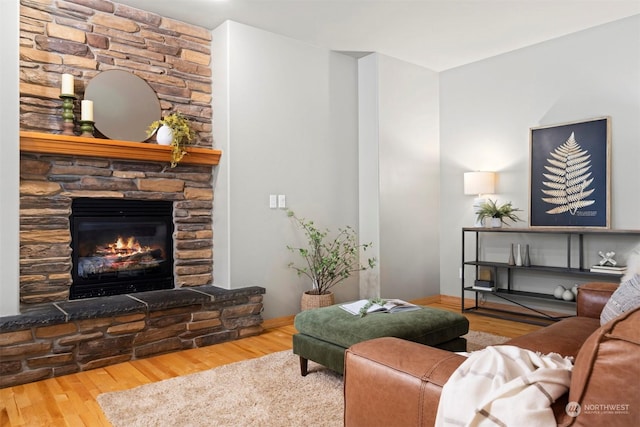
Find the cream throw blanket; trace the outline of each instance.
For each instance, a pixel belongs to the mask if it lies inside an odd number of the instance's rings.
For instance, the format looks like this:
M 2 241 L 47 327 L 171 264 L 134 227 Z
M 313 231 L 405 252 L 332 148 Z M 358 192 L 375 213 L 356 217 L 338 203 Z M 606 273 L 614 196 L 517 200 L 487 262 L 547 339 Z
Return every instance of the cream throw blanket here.
M 471 353 L 469 357 L 453 374 L 443 388 L 436 418 L 436 426 L 541 426 L 556 426 L 551 404 L 568 390 L 570 383 L 572 364 L 571 360 L 554 353 L 544 355 L 512 346 L 491 346 L 479 351 Z

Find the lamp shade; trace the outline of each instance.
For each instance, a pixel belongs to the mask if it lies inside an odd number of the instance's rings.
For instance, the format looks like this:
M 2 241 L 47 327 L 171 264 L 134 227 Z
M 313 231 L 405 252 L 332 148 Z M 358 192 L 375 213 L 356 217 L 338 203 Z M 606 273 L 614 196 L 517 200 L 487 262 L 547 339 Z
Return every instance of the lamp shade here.
M 495 172 L 484 172 L 478 171 L 476 172 L 468 172 L 464 173 L 464 194 L 470 195 L 491 194 L 495 192 Z

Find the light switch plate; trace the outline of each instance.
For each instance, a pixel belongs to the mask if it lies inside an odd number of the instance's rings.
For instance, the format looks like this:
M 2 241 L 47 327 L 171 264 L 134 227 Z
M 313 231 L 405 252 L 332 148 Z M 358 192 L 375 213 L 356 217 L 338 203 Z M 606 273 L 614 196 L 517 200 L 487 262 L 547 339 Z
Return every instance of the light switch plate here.
M 269 208 L 274 209 L 278 207 L 277 204 L 277 197 L 275 194 L 271 194 L 270 196 L 269 194 Z
M 284 195 L 278 195 L 278 207 L 282 209 L 286 208 L 286 196 Z

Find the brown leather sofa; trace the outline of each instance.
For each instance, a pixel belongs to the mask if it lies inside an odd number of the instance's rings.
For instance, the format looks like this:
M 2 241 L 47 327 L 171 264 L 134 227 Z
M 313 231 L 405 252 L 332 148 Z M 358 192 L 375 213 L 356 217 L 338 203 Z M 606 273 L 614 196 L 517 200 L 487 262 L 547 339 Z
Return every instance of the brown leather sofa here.
M 640 309 L 626 312 L 601 327 L 599 317 L 603 307 L 617 287 L 615 283 L 590 283 L 580 287 L 577 300 L 577 316 L 565 319 L 534 332 L 504 343 L 543 353 L 555 352 L 565 356 L 575 356 L 570 391 L 552 405 L 558 425 L 593 426 L 640 426 Z M 345 400 L 345 426 L 433 426 L 443 385 L 466 358 L 458 354 L 395 338 L 380 338 L 356 344 L 345 352 L 344 392 Z M 568 402 L 579 402 L 581 412 L 575 417 L 569 416 L 565 410 Z

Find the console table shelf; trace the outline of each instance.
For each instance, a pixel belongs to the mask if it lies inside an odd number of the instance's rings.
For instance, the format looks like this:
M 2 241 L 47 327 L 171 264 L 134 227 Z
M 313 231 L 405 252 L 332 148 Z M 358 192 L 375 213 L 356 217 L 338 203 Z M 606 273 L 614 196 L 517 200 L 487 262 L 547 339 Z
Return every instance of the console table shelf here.
M 465 265 L 485 266 L 487 267 L 506 268 L 516 270 L 520 269 L 522 270 L 546 272 L 557 274 L 593 276 L 620 278 L 622 275 L 607 273 L 592 272 L 588 269 L 560 267 L 536 265 L 524 266 L 518 266 L 510 265 L 506 263 L 475 261 L 466 261 Z
M 640 236 L 640 230 L 620 230 L 598 229 L 568 228 L 489 228 L 470 227 L 462 229 L 462 267 L 461 271 L 462 307 L 462 312 L 471 311 L 477 314 L 544 325 L 551 321 L 556 321 L 565 316 L 547 313 L 522 302 L 522 298 L 552 301 L 569 306 L 575 307 L 575 301 L 566 301 L 559 299 L 548 293 L 513 289 L 513 276 L 523 272 L 533 272 L 543 275 L 589 278 L 600 281 L 619 281 L 623 275 L 594 272 L 590 272 L 590 266 L 585 264 L 584 243 L 585 236 L 592 236 L 604 235 L 608 237 L 617 237 Z M 480 259 L 480 235 L 485 233 L 510 233 L 566 236 L 566 264 L 561 266 L 539 265 L 522 266 L 514 265 L 504 262 L 494 262 Z M 493 289 L 480 289 L 465 284 L 465 266 L 475 267 L 476 278 L 481 267 L 487 268 L 492 271 Z M 526 317 L 523 317 L 523 312 L 515 310 L 488 308 L 480 306 L 479 295 L 492 295 L 526 310 Z M 465 257 L 465 249 L 468 234 L 475 236 L 475 256 L 472 260 Z M 465 307 L 465 292 L 474 292 L 475 304 L 471 307 Z M 498 283 L 498 270 L 506 272 L 506 283 Z M 574 259 L 576 250 L 572 251 L 572 246 L 577 239 L 577 264 Z

